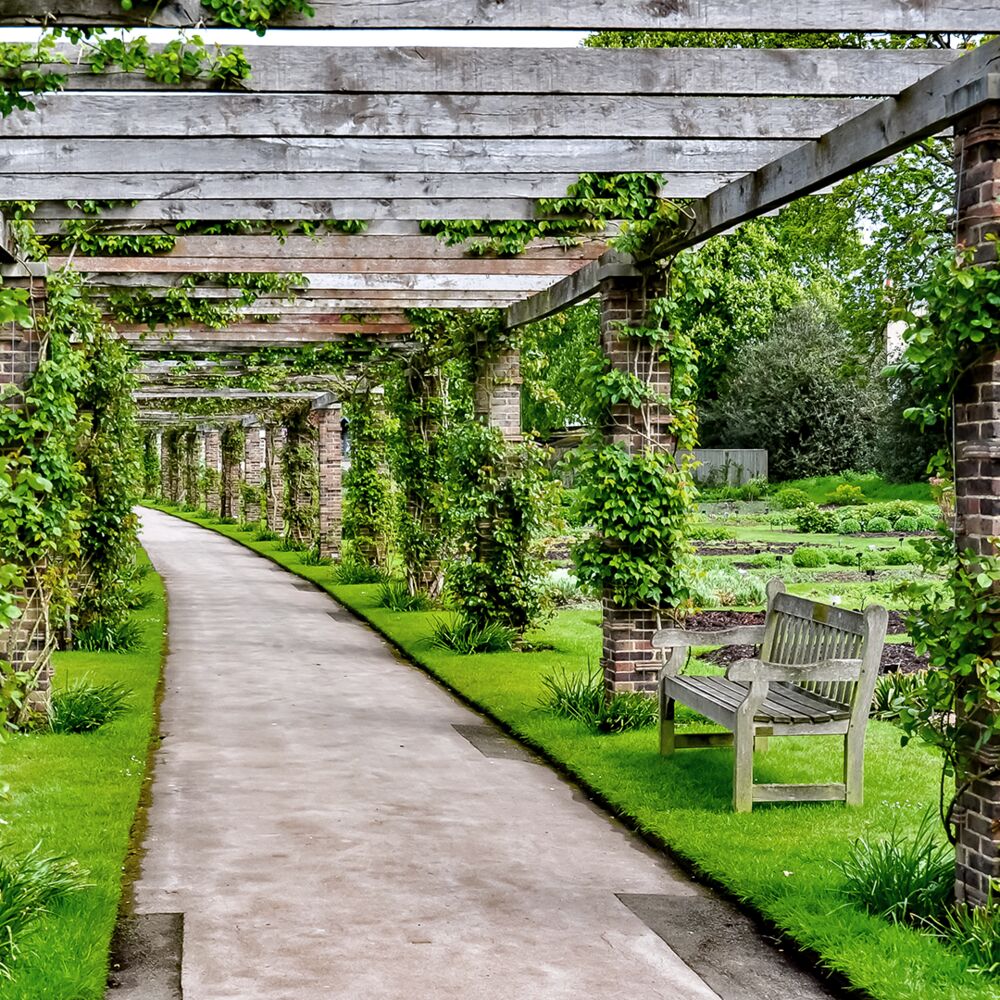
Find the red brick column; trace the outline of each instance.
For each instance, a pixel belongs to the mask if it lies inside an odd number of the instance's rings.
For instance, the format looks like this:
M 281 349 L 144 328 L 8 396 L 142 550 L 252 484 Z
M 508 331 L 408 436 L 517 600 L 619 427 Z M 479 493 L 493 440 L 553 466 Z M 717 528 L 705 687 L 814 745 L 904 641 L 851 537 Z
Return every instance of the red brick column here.
M 221 516 L 225 518 L 237 518 L 240 507 L 240 499 L 239 495 L 241 476 L 241 458 L 223 449 L 220 457 L 221 463 L 221 477 L 220 504 Z
M 221 434 L 217 428 L 209 428 L 202 431 L 202 436 L 204 444 L 204 465 L 207 471 L 215 473 L 206 491 L 205 498 L 205 506 L 209 513 L 220 516 L 222 512 L 221 483 L 222 466 L 221 457 Z
M 286 440 L 286 430 L 282 425 L 267 426 L 265 433 L 264 478 L 266 505 L 265 514 L 267 529 L 280 534 L 283 530 L 283 519 L 282 514 L 283 506 L 284 484 L 281 462 L 281 452 Z
M 475 384 L 474 404 L 476 415 L 490 426 L 500 428 L 507 439 L 516 441 L 521 439 L 521 387 L 523 380 L 521 375 L 520 354 L 516 348 L 508 348 L 486 364 Z
M 956 467 L 956 529 L 960 547 L 984 554 L 997 554 L 992 539 L 1000 536 L 1000 353 L 984 359 L 967 373 L 956 394 L 954 419 Z M 961 245 L 975 248 L 978 265 L 997 267 L 997 244 L 986 239 L 991 234 L 1000 235 L 1000 104 L 988 105 L 956 126 L 956 167 L 958 175 L 958 203 L 957 238 Z M 992 881 L 1000 877 L 1000 771 L 985 779 L 976 781 L 959 799 L 955 817 L 958 830 L 956 865 L 956 899 L 979 905 L 987 901 Z M 995 739 L 982 751 L 981 762 L 984 773 L 1000 764 L 1000 740 Z
M 263 484 L 264 458 L 264 432 L 262 428 L 251 426 L 246 431 L 244 448 L 243 481 L 247 486 L 259 491 Z M 261 503 L 256 499 L 241 497 L 241 520 L 248 524 L 258 524 L 262 517 Z
M 644 325 L 650 299 L 661 293 L 659 288 L 643 278 L 606 278 L 601 285 L 601 327 L 602 345 L 613 367 L 633 373 L 664 395 L 670 392 L 670 372 L 647 343 L 629 335 L 628 328 Z M 603 649 L 602 664 L 607 692 L 656 690 L 661 657 L 651 646 L 652 635 L 661 627 L 660 608 L 620 608 L 605 595 L 603 602 Z M 620 403 L 613 408 L 604 434 L 609 442 L 621 446 L 630 454 L 639 454 L 648 449 L 674 450 L 669 410 L 651 404 L 638 409 Z
M 319 551 L 322 557 L 337 559 L 340 555 L 342 540 L 342 468 L 341 405 L 314 410 L 310 416 L 317 430 L 317 457 L 319 470 L 318 489 Z

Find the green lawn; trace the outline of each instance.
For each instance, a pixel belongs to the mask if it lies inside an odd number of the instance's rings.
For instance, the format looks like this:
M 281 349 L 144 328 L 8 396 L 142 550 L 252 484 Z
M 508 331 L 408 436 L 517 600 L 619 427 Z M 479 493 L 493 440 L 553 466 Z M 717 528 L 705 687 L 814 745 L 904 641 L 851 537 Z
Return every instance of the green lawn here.
M 889 483 L 877 474 L 873 473 L 859 474 L 853 472 L 842 475 L 802 479 L 774 484 L 774 489 L 794 488 L 803 489 L 814 503 L 821 504 L 827 502 L 828 495 L 844 482 L 860 487 L 868 500 L 875 502 L 885 502 L 893 500 L 907 500 L 921 502 L 933 502 L 929 484 L 925 482 L 906 484 Z
M 964 960 L 933 937 L 880 921 L 844 903 L 836 891 L 838 879 L 831 862 L 846 855 L 852 839 L 868 831 L 887 831 L 896 824 L 911 831 L 937 796 L 938 763 L 928 750 L 918 746 L 901 749 L 898 730 L 888 724 L 873 722 L 868 734 L 866 806 L 849 810 L 839 805 L 758 806 L 750 816 L 730 812 L 730 750 L 685 751 L 668 760 L 658 756 L 654 732 L 597 737 L 574 722 L 553 718 L 537 710 L 541 676 L 552 668 L 584 669 L 600 657 L 599 611 L 564 610 L 535 638 L 555 647 L 547 652 L 462 656 L 433 649 L 426 643 L 434 613 L 393 613 L 374 606 L 376 587 L 333 585 L 330 567 L 303 566 L 300 553 L 280 551 L 276 542 L 251 542 L 249 533 L 185 513 L 184 518 L 213 528 L 321 586 L 381 631 L 416 662 L 518 736 L 538 748 L 623 817 L 819 956 L 821 961 L 879 1000 L 982 1000 L 1000 997 L 1000 985 L 968 972 Z M 793 782 L 835 780 L 839 746 L 824 738 L 772 740 L 772 749 L 758 762 L 757 780 Z
M 142 581 L 152 601 L 134 615 L 143 624 L 144 640 L 141 650 L 127 654 L 70 652 L 56 654 L 56 688 L 87 674 L 97 682 L 120 681 L 133 691 L 128 714 L 93 733 L 76 735 L 33 734 L 13 736 L 0 745 L 0 776 L 8 792 L 0 801 L 3 846 L 16 850 L 28 850 L 40 843 L 44 852 L 72 857 L 87 871 L 93 887 L 57 906 L 26 945 L 12 982 L 0 982 L 0 995 L 6 1000 L 98 1000 L 104 996 L 108 967 L 108 950 L 118 910 L 133 821 L 145 774 L 164 645 L 166 607 L 162 582 L 152 571 Z

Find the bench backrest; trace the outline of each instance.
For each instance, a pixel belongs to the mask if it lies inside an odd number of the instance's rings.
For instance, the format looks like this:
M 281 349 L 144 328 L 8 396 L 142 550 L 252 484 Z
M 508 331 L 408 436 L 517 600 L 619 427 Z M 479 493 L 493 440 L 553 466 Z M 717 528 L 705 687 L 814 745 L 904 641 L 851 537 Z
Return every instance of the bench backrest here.
M 799 686 L 829 700 L 866 714 L 869 710 L 879 669 L 883 636 L 871 635 L 872 615 L 842 609 L 787 594 L 780 580 L 772 580 L 768 587 L 768 608 L 764 641 L 761 648 L 761 659 L 778 664 L 803 664 L 830 659 L 862 659 L 862 664 L 857 681 L 803 681 Z M 885 612 L 880 609 L 871 610 L 884 616 Z

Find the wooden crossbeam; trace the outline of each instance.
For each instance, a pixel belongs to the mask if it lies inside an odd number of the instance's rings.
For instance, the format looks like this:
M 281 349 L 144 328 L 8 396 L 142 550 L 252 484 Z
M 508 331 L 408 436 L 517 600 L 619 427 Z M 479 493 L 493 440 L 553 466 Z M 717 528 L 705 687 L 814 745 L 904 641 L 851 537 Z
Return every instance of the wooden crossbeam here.
M 323 394 L 321 390 L 311 391 L 257 391 L 235 388 L 214 389 L 198 388 L 187 389 L 172 387 L 150 390 L 134 390 L 131 397 L 138 403 L 150 403 L 159 401 L 209 399 L 241 401 L 259 400 L 266 401 L 310 401 Z
M 727 186 L 696 206 L 693 224 L 663 251 L 667 254 L 692 247 L 747 220 L 758 217 L 875 164 L 925 138 L 936 134 L 985 103 L 1000 101 L 1000 38 L 977 48 L 903 92 L 898 98 L 885 100 L 815 142 L 810 142 Z M 603 263 L 620 262 L 620 258 L 610 254 L 568 278 L 516 304 L 508 310 L 508 322 L 512 327 L 539 320 L 597 292 Z
M 795 140 L 658 139 L 623 141 L 616 139 L 433 139 L 303 138 L 293 143 L 272 138 L 206 139 L 59 139 L 37 138 L 0 141 L 0 171 L 17 174 L 50 173 L 78 174 L 105 173 L 112 175 L 139 173 L 202 175 L 207 174 L 331 174 L 335 181 L 340 175 L 392 173 L 441 174 L 554 174 L 653 172 L 680 176 L 693 173 L 720 174 L 751 171 L 796 147 Z
M 242 85 L 254 93 L 292 93 L 484 94 L 488 93 L 594 95 L 625 94 L 839 96 L 892 96 L 959 56 L 955 50 L 717 49 L 473 48 L 432 47 L 344 47 L 245 45 L 253 73 Z M 173 84 L 147 79 L 143 73 L 92 73 L 78 47 L 68 46 L 62 50 L 69 63 L 51 69 L 68 74 L 67 90 L 188 90 L 212 87 L 210 81 Z
M 559 5 L 549 0 L 499 0 L 486 4 L 465 0 L 397 0 L 389 5 L 382 0 L 312 0 L 313 17 L 295 13 L 280 20 L 282 26 L 313 28 L 350 28 L 553 29 L 865 31 L 923 32 L 927 31 L 1000 32 L 1000 14 L 993 0 L 746 0 L 674 0 L 652 3 L 647 0 L 577 0 Z M 0 24 L 36 24 L 51 20 L 64 25 L 157 25 L 171 27 L 219 24 L 216 14 L 197 0 L 164 0 L 154 5 L 139 2 L 126 11 L 117 0 L 0 0 Z
M 422 203 L 409 209 L 384 210 L 390 218 L 458 218 L 455 207 L 441 210 L 435 205 L 453 197 L 471 209 L 478 189 L 484 199 L 522 199 L 523 210 L 516 218 L 535 218 L 534 198 L 564 198 L 568 187 L 578 181 L 579 174 L 431 174 L 409 173 L 362 174 L 335 173 L 311 174 L 277 173 L 187 174 L 181 171 L 174 173 L 141 173 L 116 175 L 109 173 L 0 173 L 0 200 L 155 200 L 183 198 L 188 206 L 184 219 L 201 217 L 191 209 L 201 200 L 240 199 L 249 201 L 287 196 L 304 201 L 312 197 L 329 203 L 344 194 L 350 203 L 363 200 L 421 199 Z M 732 172 L 674 174 L 667 186 L 670 196 L 678 198 L 702 197 L 739 175 Z M 329 218 L 370 218 L 362 214 L 349 214 L 345 208 L 336 208 Z M 481 218 L 474 208 L 467 217 Z
M 221 330 L 217 330 L 196 324 L 187 325 L 182 329 L 165 328 L 166 335 L 205 339 L 218 336 L 248 340 L 280 341 L 286 338 L 319 343 L 337 336 L 369 335 L 373 336 L 406 335 L 413 331 L 409 322 L 392 322 L 380 320 L 376 322 L 298 322 L 290 323 L 281 321 L 264 323 L 242 322 L 231 324 Z M 122 338 L 129 340 L 140 340 L 150 333 L 149 325 L 114 323 L 115 332 Z
M 549 286 L 553 279 L 545 275 L 475 274 L 365 274 L 343 273 L 339 274 L 313 273 L 307 271 L 302 274 L 311 292 L 324 289 L 362 292 L 395 290 L 404 293 L 415 292 L 421 294 L 440 291 L 529 293 Z M 102 286 L 152 289 L 175 287 L 184 276 L 176 274 L 153 273 L 111 273 L 101 274 L 97 283 Z M 73 263 L 82 264 L 87 258 L 79 258 Z
M 700 97 L 667 95 L 607 96 L 473 94 L 439 95 L 388 95 L 367 93 L 354 95 L 200 93 L 102 93 L 64 92 L 35 98 L 36 111 L 15 110 L 4 119 L 3 138 L 230 138 L 235 137 L 504 138 L 662 138 L 813 139 L 865 109 L 871 102 L 865 99 L 758 97 Z
M 297 298 L 291 301 L 264 298 L 256 300 L 252 305 L 240 306 L 238 312 L 248 315 L 279 315 L 284 318 L 314 315 L 333 311 L 353 315 L 381 312 L 390 309 L 431 308 L 503 308 L 520 299 L 521 295 L 516 292 L 499 293 L 458 291 L 414 291 L 398 290 L 373 292 L 336 290 L 336 297 L 321 297 L 327 290 L 307 292 L 312 298 Z M 191 291 L 190 298 L 215 300 L 234 297 L 205 294 L 224 291 L 220 289 L 197 289 Z M 148 289 L 154 297 L 165 295 L 166 289 Z M 104 297 L 99 289 L 91 295 L 99 304 Z

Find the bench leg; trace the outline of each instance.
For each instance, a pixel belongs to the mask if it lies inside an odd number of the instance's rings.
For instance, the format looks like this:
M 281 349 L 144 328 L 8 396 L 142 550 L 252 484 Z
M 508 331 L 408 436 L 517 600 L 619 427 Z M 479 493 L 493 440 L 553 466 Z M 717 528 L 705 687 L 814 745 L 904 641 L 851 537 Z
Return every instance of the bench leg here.
M 752 726 L 741 726 L 738 721 L 734 736 L 733 809 L 737 812 L 751 812 L 753 804 L 753 771 L 754 731 Z
M 676 751 L 675 732 L 675 700 L 667 697 L 663 688 L 661 686 L 659 695 L 660 707 L 660 755 L 671 755 Z
M 864 729 L 855 734 L 850 731 L 844 738 L 844 781 L 846 790 L 845 797 L 846 804 L 850 806 L 859 806 L 863 804 L 864 790 Z

